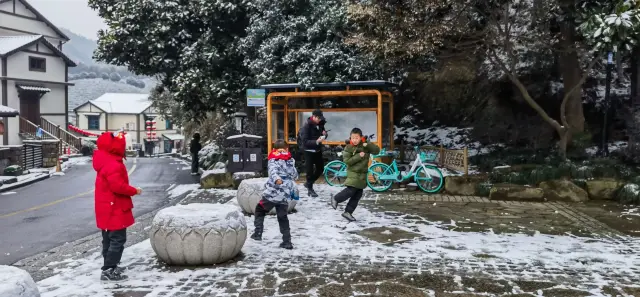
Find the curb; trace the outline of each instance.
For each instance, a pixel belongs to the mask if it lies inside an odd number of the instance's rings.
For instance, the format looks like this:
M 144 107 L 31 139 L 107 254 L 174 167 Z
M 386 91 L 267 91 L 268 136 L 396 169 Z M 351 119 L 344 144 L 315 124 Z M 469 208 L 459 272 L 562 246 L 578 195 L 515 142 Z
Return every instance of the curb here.
M 51 174 L 44 174 L 41 176 L 22 183 L 16 184 L 15 185 L 9 184 L 7 187 L 0 189 L 0 193 L 5 192 L 19 188 L 30 185 L 43 180 L 50 178 Z

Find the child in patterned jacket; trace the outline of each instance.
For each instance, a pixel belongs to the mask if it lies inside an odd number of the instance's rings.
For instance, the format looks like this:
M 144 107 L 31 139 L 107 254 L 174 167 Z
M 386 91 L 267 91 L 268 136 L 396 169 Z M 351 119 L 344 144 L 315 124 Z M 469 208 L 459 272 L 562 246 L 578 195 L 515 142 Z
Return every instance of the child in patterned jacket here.
M 293 159 L 284 140 L 277 140 L 274 145 L 274 150 L 268 155 L 268 172 L 269 176 L 262 197 L 255 210 L 255 217 L 254 222 L 255 230 L 251 237 L 253 240 L 262 240 L 263 227 L 266 214 L 274 208 L 276 209 L 277 218 L 283 239 L 283 241 L 280 245 L 281 248 L 292 249 L 289 221 L 287 216 L 288 210 L 288 204 L 290 199 L 297 199 L 298 193 L 297 187 L 295 181 L 298 177 L 298 173 L 295 167 L 295 159 Z

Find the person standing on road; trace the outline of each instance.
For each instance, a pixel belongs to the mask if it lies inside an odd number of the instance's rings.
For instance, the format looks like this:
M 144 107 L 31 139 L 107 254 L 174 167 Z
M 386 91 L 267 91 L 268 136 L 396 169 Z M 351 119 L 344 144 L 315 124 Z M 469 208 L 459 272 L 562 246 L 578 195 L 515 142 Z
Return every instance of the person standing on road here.
M 308 195 L 312 197 L 318 197 L 317 193 L 313 190 L 313 185 L 318 178 L 323 175 L 324 163 L 322 151 L 323 143 L 327 137 L 327 132 L 324 127 L 326 122 L 322 111 L 317 109 L 312 112 L 312 115 L 302 127 L 299 133 L 301 139 L 300 150 L 304 152 L 304 156 L 306 176 L 306 181 L 304 185 L 308 191 Z
M 125 157 L 126 141 L 122 132 L 111 133 L 106 131 L 97 140 L 97 149 L 94 153 L 93 160 L 93 168 L 97 172 L 94 195 L 95 201 L 95 211 L 97 227 L 102 230 L 102 247 L 103 263 L 101 275 L 101 280 L 108 280 L 112 281 L 123 280 L 128 277 L 123 274 L 124 270 L 118 266 L 122 257 L 126 240 L 126 229 L 134 224 L 135 220 L 132 211 L 133 205 L 131 196 L 142 194 L 142 189 L 130 186 L 127 170 L 123 162 Z
M 191 175 L 198 175 L 199 173 L 198 169 L 199 167 L 199 152 L 202 148 L 202 146 L 200 142 L 200 134 L 198 133 L 194 133 L 192 141 L 191 139 L 190 148 L 190 152 L 192 155 L 192 162 Z

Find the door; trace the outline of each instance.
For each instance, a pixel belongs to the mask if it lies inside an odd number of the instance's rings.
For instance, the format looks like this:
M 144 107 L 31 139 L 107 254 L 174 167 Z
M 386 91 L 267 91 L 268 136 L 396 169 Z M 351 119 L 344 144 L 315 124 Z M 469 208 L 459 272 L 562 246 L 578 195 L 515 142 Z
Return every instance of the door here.
M 37 93 L 31 92 L 22 92 L 19 97 L 20 97 L 20 115 L 24 118 L 33 123 L 40 126 L 40 99 Z

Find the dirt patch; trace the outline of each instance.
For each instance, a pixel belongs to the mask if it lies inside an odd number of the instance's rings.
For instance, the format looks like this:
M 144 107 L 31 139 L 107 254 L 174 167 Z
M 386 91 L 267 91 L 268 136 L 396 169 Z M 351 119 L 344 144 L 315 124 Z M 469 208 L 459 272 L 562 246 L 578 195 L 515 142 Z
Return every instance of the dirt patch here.
M 349 297 L 353 295 L 352 290 L 353 292 L 353 290 L 350 285 L 349 285 L 330 284 L 320 288 L 317 292 L 319 296 L 328 297 Z
M 553 289 L 543 290 L 543 295 L 558 297 L 581 297 L 592 296 L 589 292 L 577 290 L 570 289 L 566 289 L 555 288 Z
M 256 289 L 258 290 L 253 290 L 243 291 L 239 293 L 239 297 L 257 297 L 272 296 L 275 294 L 275 290 L 271 289 Z
M 137 291 L 133 292 L 114 292 L 113 295 L 115 297 L 142 297 L 146 296 L 152 292 L 150 291 Z
M 636 215 L 623 215 L 623 212 L 628 211 L 630 207 L 611 202 L 600 202 L 590 201 L 590 202 L 575 205 L 576 209 L 608 226 L 613 229 L 630 236 L 640 237 L 640 216 Z
M 497 258 L 499 257 L 490 254 L 478 253 L 476 254 L 472 254 L 474 257 L 484 259 Z
M 514 281 L 515 285 L 517 285 L 520 289 L 521 290 L 527 292 L 536 292 L 537 290 L 541 290 L 553 287 L 557 285 L 556 283 L 546 282 L 524 281 Z
M 532 235 L 538 233 L 553 235 L 561 235 L 569 233 L 579 236 L 592 236 L 592 234 L 554 210 L 545 203 L 495 202 L 468 202 L 464 203 L 387 200 L 371 201 L 367 200 L 362 202 L 370 210 L 398 216 L 409 222 L 417 224 L 435 224 L 439 227 L 444 229 L 461 232 L 487 232 L 491 231 L 497 234 L 504 233 L 516 233 Z
M 398 297 L 425 297 L 428 295 L 424 292 L 416 288 L 401 284 L 390 282 L 385 282 L 378 285 L 378 289 L 381 294 L 392 295 Z
M 640 287 L 622 287 L 622 290 L 626 293 L 632 296 L 636 297 L 640 297 Z
M 412 286 L 419 288 L 426 289 L 438 290 L 443 291 L 454 291 L 460 289 L 458 285 L 451 276 L 446 276 L 431 274 L 421 274 L 419 275 L 409 275 L 399 279 L 399 282 Z
M 406 231 L 398 228 L 379 227 L 370 228 L 364 229 L 355 233 L 364 237 L 377 242 L 385 244 L 392 244 L 399 243 L 423 236 L 420 234 Z
M 481 292 L 494 293 L 498 294 L 501 293 L 508 293 L 512 291 L 512 287 L 505 281 L 498 280 L 478 279 L 465 277 L 462 279 L 462 283 L 465 289 L 471 288 L 475 289 L 473 291 Z
M 304 293 L 310 290 L 315 287 L 326 284 L 327 281 L 323 278 L 313 277 L 306 278 L 297 278 L 291 279 L 284 281 L 280 284 L 277 291 L 281 294 Z
M 396 279 L 402 276 L 402 273 L 398 272 L 380 271 L 358 271 L 351 274 L 346 274 L 341 277 L 342 281 L 345 283 L 357 284 L 358 283 L 370 283 Z

